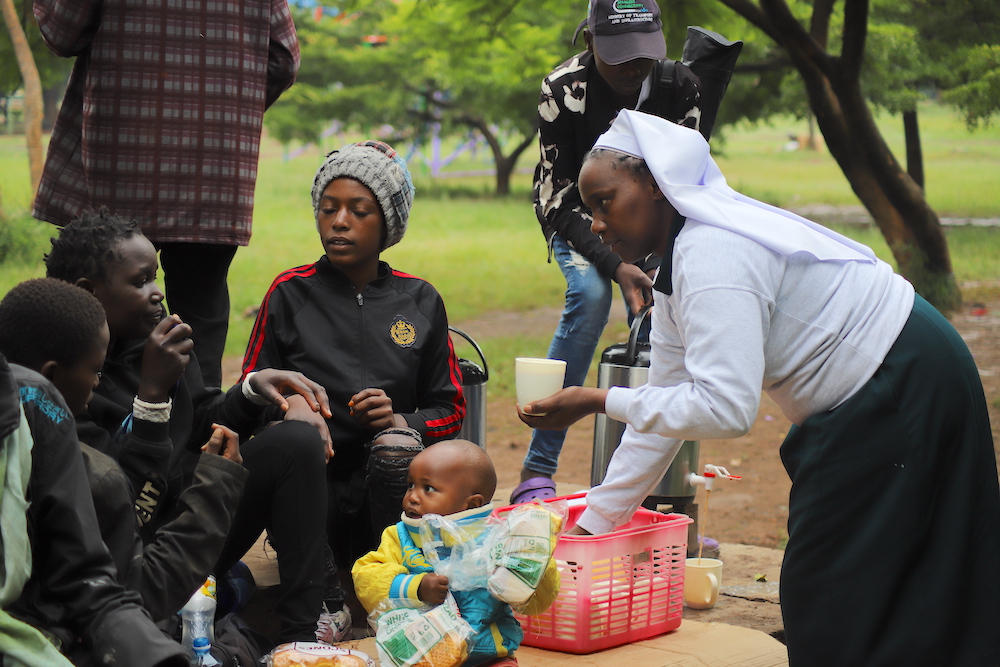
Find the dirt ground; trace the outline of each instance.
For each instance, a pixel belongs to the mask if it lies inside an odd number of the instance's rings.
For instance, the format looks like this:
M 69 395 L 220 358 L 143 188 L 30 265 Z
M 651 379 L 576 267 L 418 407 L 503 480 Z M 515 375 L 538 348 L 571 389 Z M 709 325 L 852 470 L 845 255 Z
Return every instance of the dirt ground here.
M 731 440 L 701 441 L 700 462 L 725 466 L 732 474 L 742 476 L 741 481 L 718 484 L 713 492 L 707 517 L 703 496 L 699 493 L 701 532 L 724 542 L 770 547 L 782 547 L 785 539 L 790 483 L 780 461 L 778 450 L 789 426 L 775 404 L 764 395 L 755 425 L 747 435 Z M 995 444 L 1000 428 L 1000 300 L 967 305 L 951 320 L 970 347 L 979 368 L 987 398 Z M 487 450 L 496 464 L 501 489 L 515 487 L 531 431 L 518 420 L 513 401 L 489 398 L 487 408 Z M 554 331 L 560 310 L 553 308 L 521 313 L 493 313 L 472 321 L 454 323 L 461 329 L 475 336 L 482 332 L 498 335 L 519 333 L 529 335 Z M 593 419 L 585 419 L 571 428 L 561 458 L 557 481 L 589 486 L 593 441 Z M 240 359 L 226 359 L 225 376 L 230 383 L 237 377 Z

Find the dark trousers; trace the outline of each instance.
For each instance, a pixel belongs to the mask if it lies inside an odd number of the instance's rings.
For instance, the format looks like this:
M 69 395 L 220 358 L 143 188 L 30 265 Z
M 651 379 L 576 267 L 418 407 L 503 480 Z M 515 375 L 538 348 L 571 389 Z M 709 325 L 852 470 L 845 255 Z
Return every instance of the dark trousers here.
M 951 324 L 918 296 L 910 318 L 875 376 L 850 399 L 831 411 L 813 416 L 791 430 L 781 448 L 782 459 L 792 481 L 788 525 L 789 538 L 781 573 L 781 601 L 790 666 L 820 667 L 926 665 L 1000 665 L 1000 493 L 987 408 L 980 378 L 971 354 Z
M 383 530 L 399 521 L 402 510 L 402 502 L 408 488 L 407 475 L 409 464 L 419 451 L 419 445 L 412 448 L 379 447 L 379 451 L 370 451 L 364 468 L 358 468 L 349 476 L 330 476 L 328 487 L 327 535 L 334 561 L 328 566 L 332 574 L 350 572 L 356 559 L 378 547 Z M 330 600 L 336 606 L 347 600 L 350 605 L 349 591 L 341 590 Z M 343 472 L 330 468 L 331 473 Z
M 164 291 L 169 312 L 178 315 L 193 328 L 192 337 L 199 360 L 205 385 L 211 387 L 222 387 L 221 365 L 227 336 L 230 311 L 230 303 L 227 279 L 230 265 L 238 246 L 228 245 L 178 242 L 155 244 L 160 254 L 159 261 L 164 273 Z
M 270 426 L 240 447 L 249 476 L 228 540 L 216 567 L 216 574 L 221 577 L 250 549 L 265 529 L 277 554 L 281 590 L 274 610 L 282 623 L 278 643 L 293 641 L 315 641 L 315 630 L 322 608 L 325 579 L 325 562 L 327 490 L 323 443 L 315 428 L 302 422 L 286 421 Z

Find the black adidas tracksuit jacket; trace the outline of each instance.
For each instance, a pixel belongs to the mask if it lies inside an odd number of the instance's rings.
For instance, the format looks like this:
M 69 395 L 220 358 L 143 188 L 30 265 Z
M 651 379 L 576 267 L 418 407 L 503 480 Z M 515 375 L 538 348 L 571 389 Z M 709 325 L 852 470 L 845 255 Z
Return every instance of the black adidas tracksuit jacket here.
M 460 371 L 449 334 L 447 317 L 442 298 L 429 282 L 394 270 L 381 261 L 378 277 L 356 295 L 350 281 L 323 256 L 318 262 L 285 271 L 275 279 L 263 301 L 248 346 L 243 366 L 244 373 L 267 367 L 299 371 L 324 386 L 329 394 L 333 416 L 328 422 L 337 456 L 332 463 L 343 473 L 363 467 L 367 454 L 363 446 L 374 436 L 349 414 L 348 400 L 364 388 L 382 388 L 392 400 L 394 413 L 402 414 L 409 425 L 421 433 L 426 444 L 458 435 L 466 411 Z

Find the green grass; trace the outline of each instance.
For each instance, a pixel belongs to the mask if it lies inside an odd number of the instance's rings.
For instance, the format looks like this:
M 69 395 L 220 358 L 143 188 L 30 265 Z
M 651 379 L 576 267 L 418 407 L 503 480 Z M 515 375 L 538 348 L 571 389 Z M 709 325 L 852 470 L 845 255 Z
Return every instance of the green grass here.
M 807 134 L 807 122 L 790 119 L 777 119 L 766 125 L 751 128 L 746 126 L 724 129 L 722 146 L 716 152 L 716 159 L 731 186 L 747 195 L 786 207 L 809 203 L 841 205 L 858 205 L 858 201 L 836 163 L 825 148 L 819 151 L 782 151 L 790 133 L 798 136 Z M 996 185 L 1000 170 L 1000 125 L 970 133 L 952 110 L 926 102 L 919 108 L 919 114 L 926 187 L 930 204 L 942 217 L 994 217 L 998 215 Z M 883 136 L 896 158 L 904 165 L 906 159 L 901 118 L 886 115 L 877 118 Z
M 509 197 L 489 196 L 493 181 L 488 177 L 432 180 L 425 166 L 414 166 L 417 195 L 405 241 L 384 254 L 394 267 L 430 280 L 444 296 L 452 322 L 461 322 L 490 311 L 522 311 L 561 304 L 564 282 L 556 265 L 546 263 L 546 248 L 530 203 L 530 174 L 522 173 L 537 158 L 533 149 L 523 156 Z M 281 146 L 265 141 L 260 167 L 252 244 L 238 251 L 230 276 L 233 307 L 227 354 L 242 355 L 253 321 L 242 314 L 258 305 L 273 277 L 283 269 L 316 261 L 322 250 L 316 236 L 309 195 L 313 175 L 323 152 L 315 148 L 292 160 L 284 160 Z M 805 133 L 806 124 L 789 119 L 766 126 L 730 128 L 717 158 L 731 185 L 749 195 L 783 206 L 810 204 L 859 205 L 839 169 L 827 152 L 781 151 L 789 133 Z M 1000 170 L 1000 127 L 969 134 L 954 113 L 934 105 L 924 105 L 920 115 L 929 197 L 939 215 L 951 217 L 997 217 L 999 208 L 995 186 Z M 29 192 L 26 155 L 21 137 L 0 136 L 0 196 L 7 217 L 0 231 L 0 295 L 19 281 L 44 274 L 40 262 L 51 228 L 30 218 L 27 212 Z M 956 275 L 970 301 L 1000 293 L 1000 228 L 952 227 L 946 229 Z M 485 332 L 470 332 L 484 348 L 488 359 L 511 360 L 518 355 L 544 355 L 549 336 L 498 336 Z M 882 259 L 893 260 L 877 228 L 848 225 L 837 229 L 872 247 Z M 888 117 L 879 120 L 887 140 L 899 159 L 903 159 L 901 121 Z M 491 367 L 491 391 L 512 396 L 508 362 Z M 621 339 L 625 331 L 617 301 L 604 342 Z M 479 158 L 456 164 L 455 168 L 483 168 Z M 476 359 L 471 349 L 459 347 L 463 357 Z

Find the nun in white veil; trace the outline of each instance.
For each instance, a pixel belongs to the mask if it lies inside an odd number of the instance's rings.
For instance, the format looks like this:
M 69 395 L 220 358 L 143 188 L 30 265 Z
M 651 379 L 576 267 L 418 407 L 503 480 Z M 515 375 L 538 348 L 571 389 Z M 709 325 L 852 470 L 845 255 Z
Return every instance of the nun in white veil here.
M 936 664 L 961 665 L 1000 664 L 1000 491 L 984 394 L 974 360 L 952 326 L 868 248 L 801 217 L 741 195 L 728 187 L 701 134 L 653 116 L 624 109 L 586 159 L 578 180 L 581 194 L 594 213 L 592 229 L 627 262 L 654 252 L 664 258 L 655 282 L 649 383 L 639 388 L 570 388 L 521 408 L 521 420 L 534 428 L 564 428 L 587 414 L 602 412 L 629 425 L 602 484 L 592 489 L 574 532 L 604 533 L 627 521 L 663 475 L 683 440 L 734 438 L 750 430 L 764 390 L 794 424 L 779 452 L 792 482 L 787 547 L 781 575 L 781 599 L 790 664 L 809 666 Z

